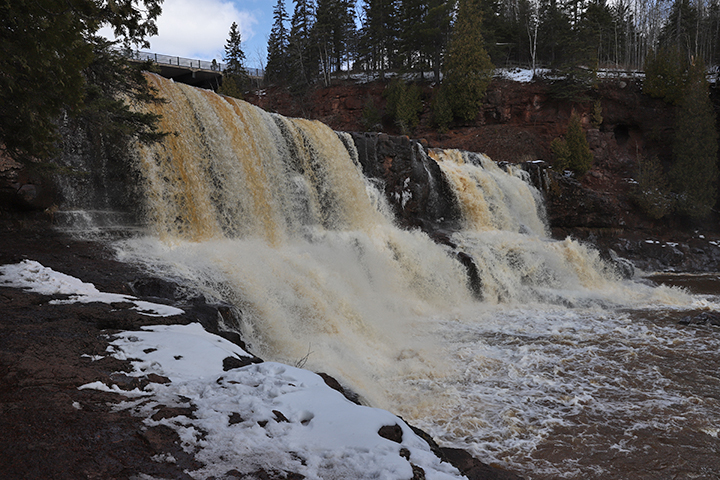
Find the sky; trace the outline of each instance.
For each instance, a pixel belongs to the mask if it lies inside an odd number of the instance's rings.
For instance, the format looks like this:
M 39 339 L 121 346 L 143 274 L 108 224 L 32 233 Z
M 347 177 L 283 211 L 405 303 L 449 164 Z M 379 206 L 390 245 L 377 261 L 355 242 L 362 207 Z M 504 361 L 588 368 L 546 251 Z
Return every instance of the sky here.
M 201 2 L 196 0 L 163 0 L 162 13 L 157 22 L 159 34 L 150 38 L 150 48 L 143 50 L 157 53 L 209 61 L 214 59 L 221 61 L 231 25 L 236 22 L 241 33 L 242 47 L 246 57 L 246 67 L 261 68 L 265 64 L 267 40 L 273 22 L 272 11 L 276 2 L 272 0 L 205 0 Z M 286 8 L 292 8 L 292 0 L 286 1 Z M 101 34 L 111 36 L 109 30 L 102 30 Z

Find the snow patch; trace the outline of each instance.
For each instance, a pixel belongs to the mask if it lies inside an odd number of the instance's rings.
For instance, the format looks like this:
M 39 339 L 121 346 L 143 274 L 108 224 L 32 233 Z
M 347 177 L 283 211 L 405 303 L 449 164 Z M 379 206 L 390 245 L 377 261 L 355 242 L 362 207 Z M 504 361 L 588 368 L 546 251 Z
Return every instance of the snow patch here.
M 20 288 L 45 295 L 69 295 L 67 300 L 52 300 L 49 304 L 61 304 L 98 302 L 110 304 L 116 302 L 133 304 L 133 309 L 144 315 L 159 317 L 164 317 L 183 314 L 183 310 L 170 306 L 143 301 L 132 296 L 100 292 L 92 283 L 86 283 L 77 278 L 56 271 L 43 265 L 36 261 L 25 260 L 17 264 L 0 266 L 0 286 Z
M 384 410 L 353 404 L 338 392 L 328 387 L 321 377 L 309 371 L 269 361 L 224 372 L 222 360 L 229 355 L 248 356 L 244 350 L 222 338 L 205 332 L 198 323 L 185 326 L 178 325 L 145 327 L 139 332 L 122 332 L 111 343 L 112 355 L 120 359 L 131 359 L 135 377 L 155 373 L 168 377 L 172 382 L 164 384 L 151 383 L 143 394 L 153 396 L 142 401 L 125 402 L 118 407 L 144 417 L 147 426 L 167 425 L 178 432 L 185 450 L 193 453 L 204 466 L 189 474 L 195 478 L 220 477 L 231 468 L 246 473 L 260 468 L 300 473 L 309 479 L 345 478 L 364 479 L 386 479 L 409 478 L 413 476 L 411 463 L 423 468 L 428 479 L 453 479 L 464 478 L 453 466 L 441 462 L 430 449 L 400 418 Z M 156 420 L 150 418 L 160 405 L 188 407 L 188 403 L 195 409 L 191 418 L 184 415 Z M 386 425 L 399 427 L 402 431 L 401 444 L 378 436 L 378 430 Z M 130 397 L 137 396 L 137 392 L 125 392 L 116 387 L 95 382 L 81 387 L 115 392 Z M 409 461 L 400 455 L 402 449 L 409 451 Z

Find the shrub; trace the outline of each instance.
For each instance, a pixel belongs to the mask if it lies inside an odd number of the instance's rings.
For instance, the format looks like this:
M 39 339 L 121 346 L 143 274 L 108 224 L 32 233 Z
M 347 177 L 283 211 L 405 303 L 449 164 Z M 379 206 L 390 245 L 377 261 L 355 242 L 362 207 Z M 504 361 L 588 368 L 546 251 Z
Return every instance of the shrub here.
M 440 133 L 446 133 L 453 119 L 453 115 L 452 108 L 447 98 L 446 90 L 442 87 L 434 97 L 432 104 L 432 117 L 434 125 L 435 125 Z
M 673 189 L 678 195 L 678 212 L 694 218 L 703 218 L 709 214 L 716 201 L 715 181 L 718 176 L 717 158 L 718 150 L 718 134 L 716 128 L 716 117 L 708 92 L 708 86 L 705 76 L 705 66 L 699 61 L 690 67 L 686 84 L 677 114 L 673 147 L 673 165 L 670 172 L 670 177 Z
M 669 186 L 667 178 L 659 161 L 655 156 L 648 158 L 641 157 L 638 158 L 638 169 L 636 175 L 637 184 L 636 184 L 632 195 L 635 202 L 645 214 L 654 219 L 659 219 L 672 212 L 674 201 Z
M 603 121 L 602 112 L 602 104 L 600 100 L 596 100 L 593 105 L 592 122 L 593 127 L 599 128 Z
M 685 76 L 686 66 L 679 49 L 670 47 L 661 49 L 648 57 L 645 63 L 645 78 L 642 91 L 646 94 L 656 98 L 661 98 L 668 103 L 675 104 L 679 104 L 682 98 L 682 94 L 686 80 Z
M 368 97 L 364 106 L 362 113 L 361 122 L 365 131 L 378 131 L 382 129 L 382 125 L 381 116 L 377 107 L 374 101 L 371 97 Z
M 571 117 L 565 139 L 555 139 L 551 144 L 551 148 L 554 158 L 554 165 L 559 170 L 564 170 L 568 169 L 580 176 L 584 175 L 592 166 L 593 156 L 591 152 L 584 132 L 582 129 L 580 117 L 574 113 Z
M 415 85 L 407 85 L 404 80 L 396 77 L 391 82 L 383 94 L 387 99 L 387 104 L 386 111 L 392 118 L 403 134 L 409 134 L 419 124 L 419 114 L 422 110 L 421 91 L 419 87 Z

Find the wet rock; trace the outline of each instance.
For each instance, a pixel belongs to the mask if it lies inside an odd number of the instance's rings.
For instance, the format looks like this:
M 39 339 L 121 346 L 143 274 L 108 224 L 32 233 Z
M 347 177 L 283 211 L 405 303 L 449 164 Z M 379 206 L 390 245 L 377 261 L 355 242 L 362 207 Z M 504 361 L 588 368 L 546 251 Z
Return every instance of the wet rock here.
M 289 421 L 283 413 L 277 410 L 272 410 L 272 412 L 274 416 L 275 421 L 279 423 L 283 422 L 288 423 Z
M 240 414 L 236 412 L 234 412 L 229 416 L 228 421 L 229 425 L 233 425 L 235 424 L 242 423 L 244 420 Z
M 357 405 L 361 405 L 360 398 L 358 394 L 354 392 L 349 389 L 345 388 L 333 377 L 323 372 L 316 372 L 324 381 L 326 385 L 335 390 L 339 392 L 347 399 Z
M 373 133 L 352 133 L 362 169 L 366 176 L 380 181 L 386 198 L 394 213 L 397 221 L 402 226 L 408 228 L 420 228 L 427 232 L 431 232 L 443 226 L 457 227 L 461 215 L 450 187 L 436 162 L 428 157 L 422 144 L 407 137 Z
M 610 260 L 622 278 L 627 279 L 633 278 L 635 274 L 635 266 L 631 261 L 621 257 L 613 250 L 610 248 L 609 253 Z
M 468 279 L 468 283 L 472 292 L 476 299 L 481 300 L 483 299 L 483 283 L 477 266 L 473 257 L 464 252 L 457 252 L 456 256 L 466 270 L 466 274 Z
M 240 327 L 240 320 L 237 316 L 242 314 L 239 309 L 227 304 L 208 304 L 203 297 L 195 297 L 185 302 L 180 302 L 177 306 L 186 311 L 186 316 L 200 323 L 206 331 L 221 336 L 246 350 L 247 348 L 245 343 L 238 332 Z
M 151 278 L 140 278 L 130 282 L 129 286 L 131 290 L 136 297 L 158 299 L 163 299 L 172 301 L 176 301 L 176 292 L 179 287 L 176 283 L 163 279 L 149 277 Z
M 424 469 L 414 464 L 411 464 L 413 475 L 412 480 L 425 480 L 426 478 Z
M 381 427 L 378 431 L 378 435 L 384 438 L 397 443 L 401 443 L 403 438 L 403 434 L 402 429 L 397 423 L 393 425 L 386 425 Z
M 157 421 L 164 419 L 173 418 L 183 416 L 190 418 L 195 418 L 194 414 L 195 408 L 193 407 L 173 407 L 161 406 L 156 413 L 154 413 L 151 417 L 152 420 Z
M 680 320 L 678 323 L 682 325 L 705 325 L 720 326 L 720 314 L 712 312 L 702 312 L 702 313 L 687 316 Z
M 549 170 L 549 185 L 546 195 L 547 203 L 548 221 L 553 228 L 568 229 L 586 228 L 595 229 L 622 229 L 627 223 L 622 212 L 626 209 L 626 205 L 619 205 L 617 197 L 607 193 L 589 189 L 572 176 Z
M 55 200 L 56 194 L 47 187 L 41 184 L 23 184 L 16 190 L 14 197 L 14 201 L 17 206 L 22 209 L 33 210 L 44 210 L 52 206 Z
M 447 461 L 456 467 L 464 475 L 470 480 L 522 480 L 522 478 L 512 473 L 502 469 L 488 465 L 476 459 L 466 451 L 460 449 L 450 448 L 441 448 L 442 451 Z
M 262 360 L 257 357 L 244 357 L 230 356 L 223 359 L 223 370 L 228 371 L 233 369 L 240 368 L 253 364 L 262 363 Z

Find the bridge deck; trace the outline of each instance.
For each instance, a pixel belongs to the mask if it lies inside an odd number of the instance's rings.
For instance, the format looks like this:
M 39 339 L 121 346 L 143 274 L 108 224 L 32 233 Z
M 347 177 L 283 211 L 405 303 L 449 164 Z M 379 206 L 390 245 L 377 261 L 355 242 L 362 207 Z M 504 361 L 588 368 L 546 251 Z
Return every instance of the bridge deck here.
M 149 60 L 157 64 L 160 70 L 159 74 L 174 81 L 205 88 L 217 89 L 222 82 L 222 77 L 225 64 L 214 60 L 209 62 L 200 60 L 140 51 L 132 51 L 125 54 L 131 61 L 142 62 Z M 248 73 L 252 79 L 262 79 L 264 73 L 261 69 L 248 68 Z

